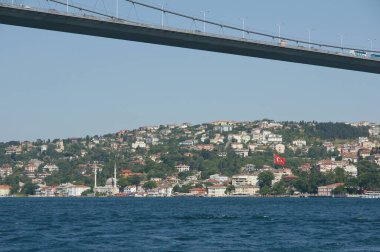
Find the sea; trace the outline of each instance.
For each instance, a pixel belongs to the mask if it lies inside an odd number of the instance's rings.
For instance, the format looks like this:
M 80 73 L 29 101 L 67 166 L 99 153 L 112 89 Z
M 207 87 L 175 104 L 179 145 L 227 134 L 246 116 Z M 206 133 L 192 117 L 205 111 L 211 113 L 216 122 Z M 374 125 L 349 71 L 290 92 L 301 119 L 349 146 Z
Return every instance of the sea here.
M 326 198 L 189 198 L 0 198 L 0 251 L 211 251 L 376 251 L 380 251 L 380 199 Z

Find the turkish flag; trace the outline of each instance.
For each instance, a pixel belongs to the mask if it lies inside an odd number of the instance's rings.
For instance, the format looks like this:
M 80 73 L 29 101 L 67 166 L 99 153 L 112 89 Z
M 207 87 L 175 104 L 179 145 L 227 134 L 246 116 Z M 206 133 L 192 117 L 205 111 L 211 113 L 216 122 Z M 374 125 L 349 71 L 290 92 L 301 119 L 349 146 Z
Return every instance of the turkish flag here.
M 274 164 L 276 165 L 285 166 L 286 162 L 286 159 L 276 154 L 274 154 Z

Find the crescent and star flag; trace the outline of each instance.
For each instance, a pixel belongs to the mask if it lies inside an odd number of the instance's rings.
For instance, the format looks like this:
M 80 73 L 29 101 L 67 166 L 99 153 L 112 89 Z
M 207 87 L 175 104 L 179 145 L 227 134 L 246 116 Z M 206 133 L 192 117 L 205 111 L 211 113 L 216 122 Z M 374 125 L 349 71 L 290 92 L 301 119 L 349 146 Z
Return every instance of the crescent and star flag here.
M 285 166 L 286 162 L 286 159 L 276 154 L 274 154 L 274 164 L 276 165 Z

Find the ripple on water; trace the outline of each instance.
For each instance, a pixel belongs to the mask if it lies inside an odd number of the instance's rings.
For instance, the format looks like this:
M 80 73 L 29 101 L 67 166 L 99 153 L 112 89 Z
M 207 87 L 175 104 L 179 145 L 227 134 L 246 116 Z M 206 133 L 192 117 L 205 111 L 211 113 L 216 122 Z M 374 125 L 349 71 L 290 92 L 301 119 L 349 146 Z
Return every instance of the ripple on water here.
M 179 251 L 380 251 L 380 211 L 380 201 L 369 201 L 326 199 L 268 199 L 234 198 L 218 199 L 198 198 L 136 199 L 130 198 L 114 199 L 0 199 L 1 228 L 0 233 L 0 251 L 52 251 L 56 250 L 67 251 Z

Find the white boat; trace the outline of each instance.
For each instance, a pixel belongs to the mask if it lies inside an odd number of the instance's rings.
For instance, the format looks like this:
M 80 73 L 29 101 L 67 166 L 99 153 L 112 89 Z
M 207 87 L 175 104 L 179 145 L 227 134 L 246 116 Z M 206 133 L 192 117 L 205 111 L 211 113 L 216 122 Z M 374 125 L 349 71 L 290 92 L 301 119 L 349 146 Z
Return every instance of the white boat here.
M 373 199 L 376 198 L 380 198 L 380 191 L 366 191 L 368 192 L 364 192 L 366 193 L 362 195 L 361 198 L 369 198 Z

